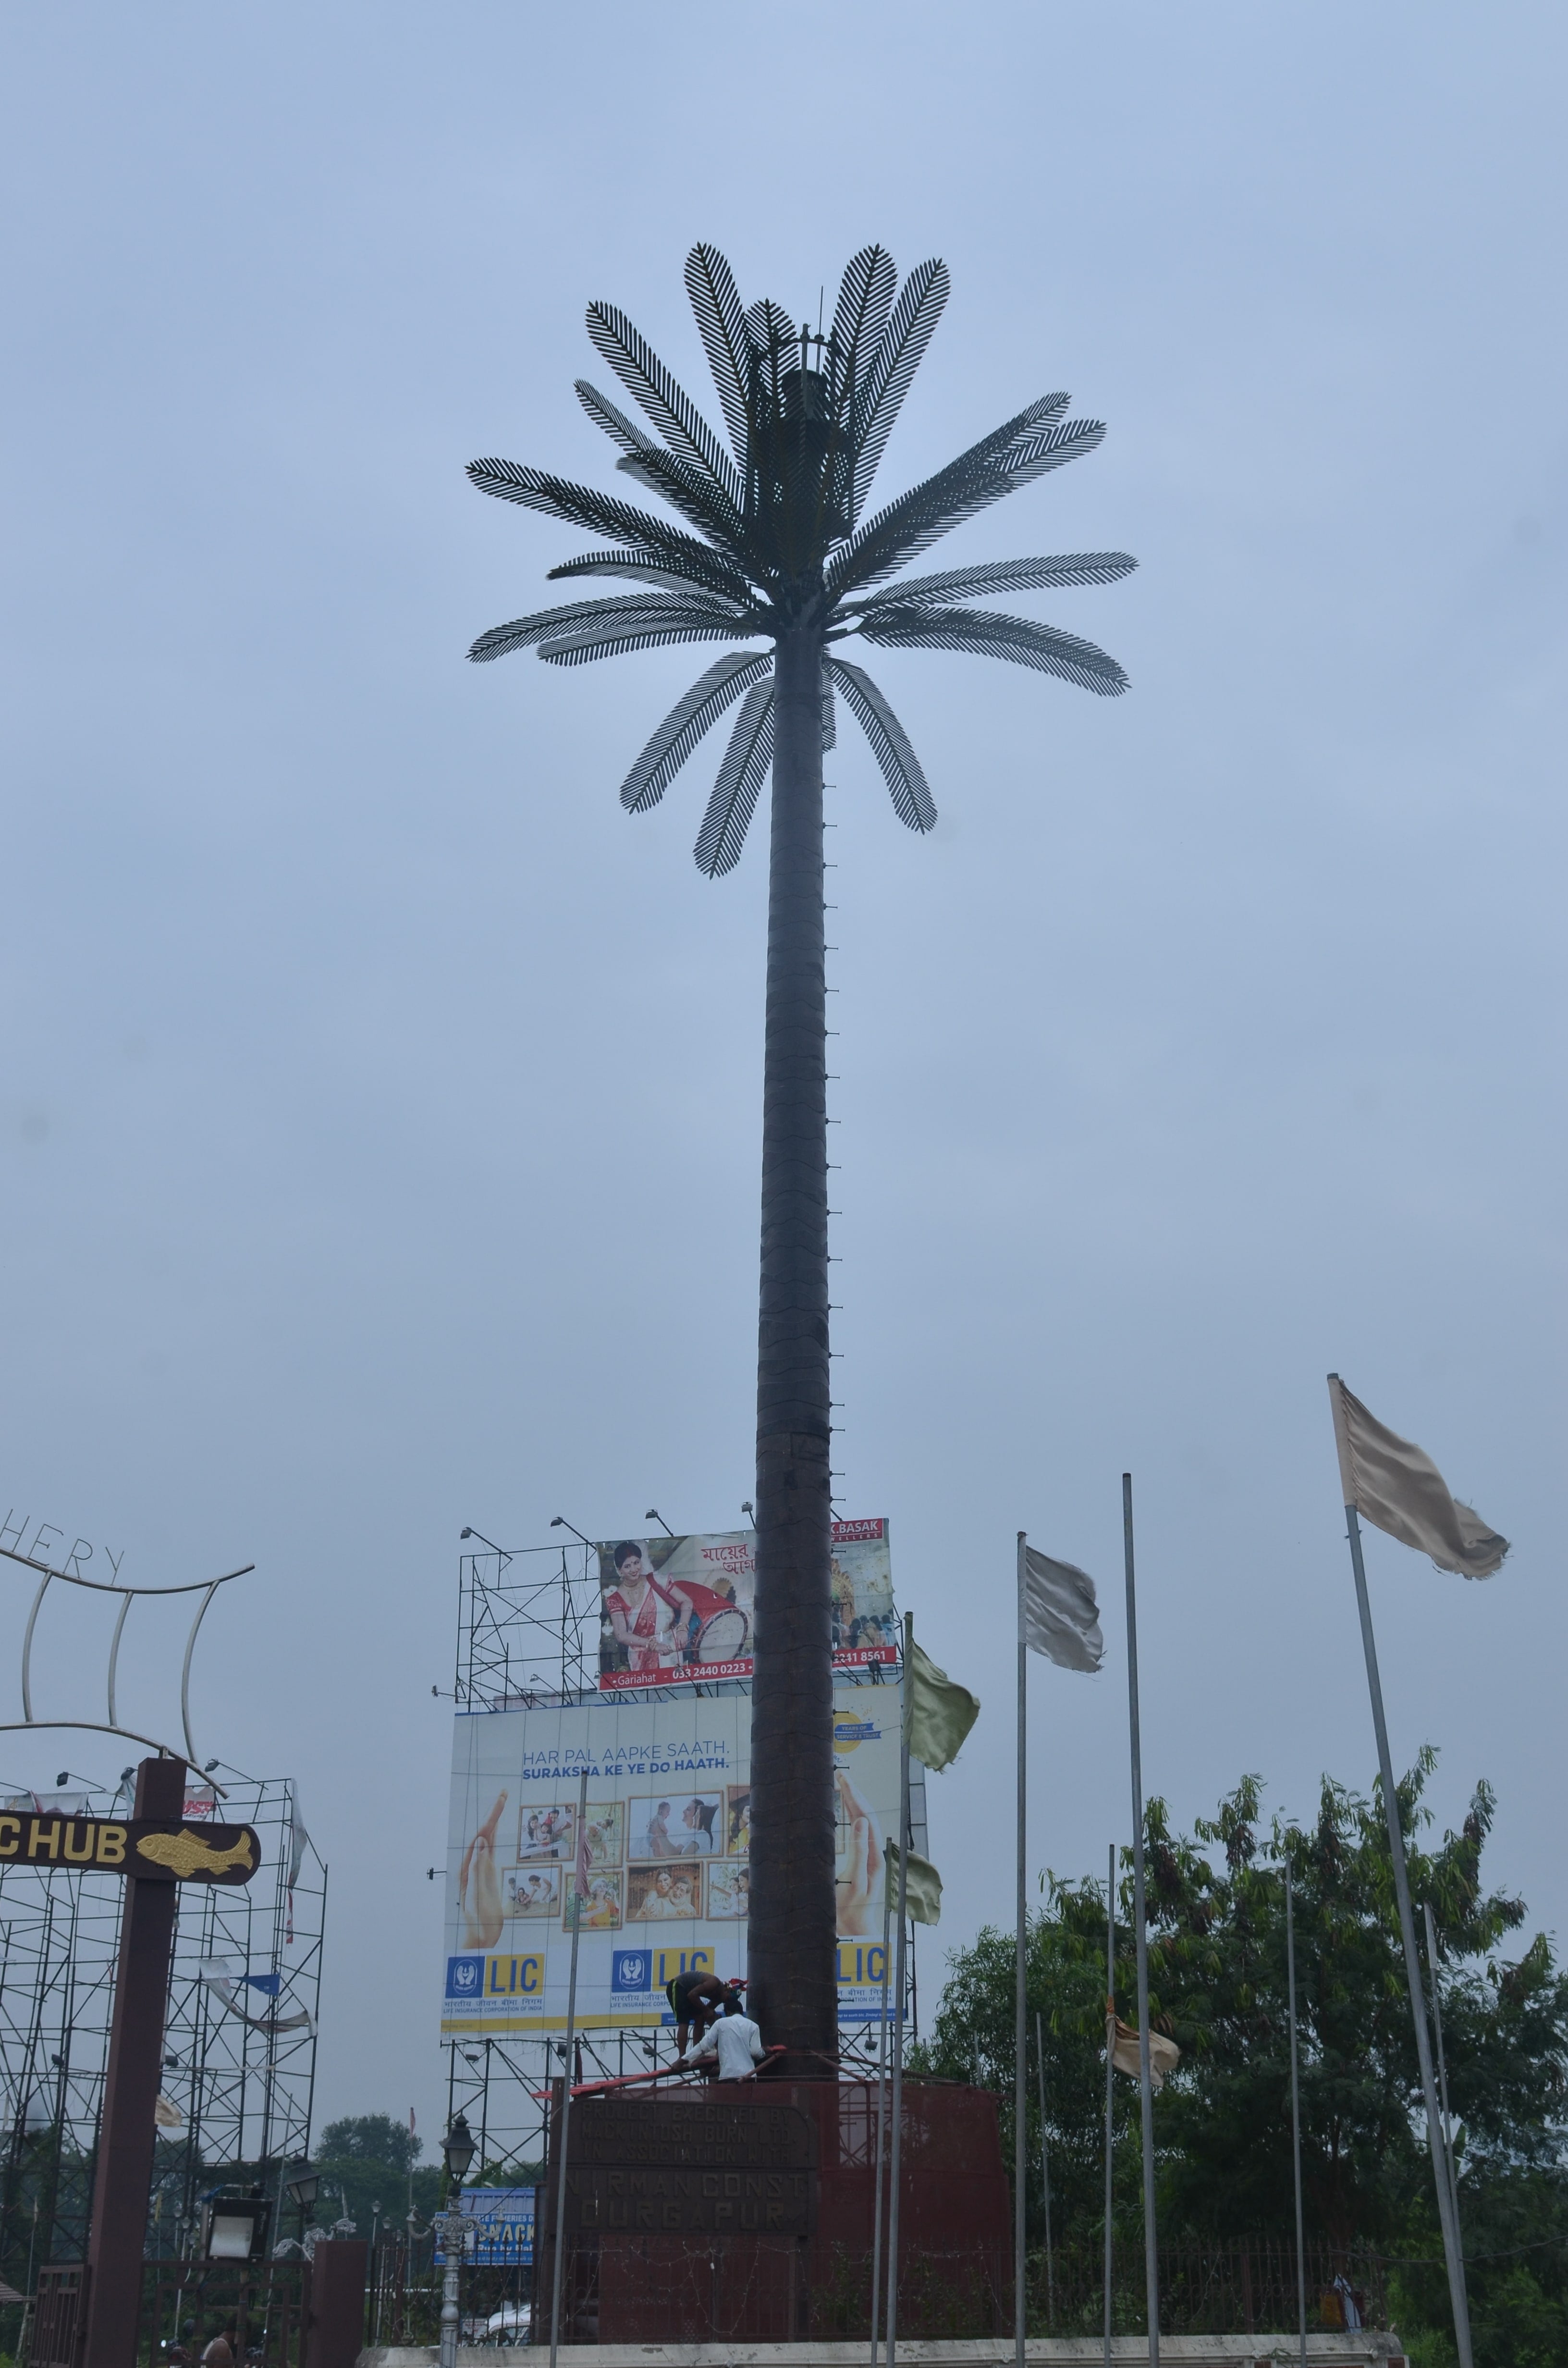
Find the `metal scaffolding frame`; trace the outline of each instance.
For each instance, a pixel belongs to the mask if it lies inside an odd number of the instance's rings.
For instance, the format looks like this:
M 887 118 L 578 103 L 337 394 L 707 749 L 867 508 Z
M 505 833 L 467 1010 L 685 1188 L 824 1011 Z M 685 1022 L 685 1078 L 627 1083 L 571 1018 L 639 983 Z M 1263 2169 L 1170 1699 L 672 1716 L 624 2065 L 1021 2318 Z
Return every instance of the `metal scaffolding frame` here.
M 597 1556 L 588 1543 L 466 1552 L 460 1559 L 458 1634 L 454 1696 L 459 1713 L 581 1705 L 603 1701 L 597 1685 L 602 1612 Z M 472 2035 L 441 2042 L 448 2054 L 448 2117 L 463 2112 L 478 2144 L 472 2180 L 484 2173 L 503 2185 L 544 2160 L 547 2084 L 560 2076 L 562 2044 L 558 2038 Z M 653 2023 L 645 2029 L 577 2033 L 574 2078 L 618 2077 L 675 2061 L 674 2032 Z M 875 2070 L 874 2026 L 846 2027 L 841 2033 L 845 2078 L 864 2078 Z M 752 1692 L 749 1679 L 637 1689 L 636 1701 L 652 1702 Z M 912 1782 L 912 1847 L 923 1856 L 926 1850 L 924 1770 Z M 915 1950 L 909 1946 L 905 2011 L 919 2026 Z M 881 1668 L 838 1669 L 839 1681 L 877 1686 L 888 1680 Z
M 284 2162 L 309 2150 L 327 1872 L 301 1824 L 292 1781 L 232 1776 L 218 1807 L 224 1821 L 249 1823 L 260 1836 L 263 1863 L 249 1886 L 180 1885 L 161 2089 L 175 2120 L 159 2127 L 150 2201 L 148 2249 L 165 2256 L 188 2248 L 203 2192 L 240 2174 L 281 2187 Z M 6 1863 L 0 1875 L 0 2278 L 28 2292 L 37 2264 L 85 2257 L 125 1886 L 117 1877 Z M 15 1802 L 104 1817 L 129 1814 L 129 1782 L 115 1792 L 90 1788 L 67 1795 L 15 1793 Z M 192 1779 L 192 1809 L 208 1806 L 203 1801 Z

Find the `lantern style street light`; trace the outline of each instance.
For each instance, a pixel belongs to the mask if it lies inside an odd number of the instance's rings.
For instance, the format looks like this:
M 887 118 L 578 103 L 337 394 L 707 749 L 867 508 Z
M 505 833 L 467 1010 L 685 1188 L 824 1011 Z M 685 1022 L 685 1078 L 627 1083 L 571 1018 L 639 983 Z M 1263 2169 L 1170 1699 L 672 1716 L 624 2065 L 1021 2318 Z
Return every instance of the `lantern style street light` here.
M 285 2182 L 285 2192 L 300 2214 L 299 2241 L 302 2248 L 306 2228 L 311 2219 L 319 2187 L 319 2174 L 306 2158 L 301 2157 L 293 2167 L 291 2173 Z
M 475 2153 L 475 2142 L 461 2112 L 453 2118 L 443 2144 L 443 2157 L 449 2181 L 448 2206 L 439 2222 L 445 2261 L 442 2305 L 440 2318 L 439 2368 L 457 2368 L 460 2332 L 459 2283 L 460 2266 L 467 2223 L 460 2210 L 460 2187 Z

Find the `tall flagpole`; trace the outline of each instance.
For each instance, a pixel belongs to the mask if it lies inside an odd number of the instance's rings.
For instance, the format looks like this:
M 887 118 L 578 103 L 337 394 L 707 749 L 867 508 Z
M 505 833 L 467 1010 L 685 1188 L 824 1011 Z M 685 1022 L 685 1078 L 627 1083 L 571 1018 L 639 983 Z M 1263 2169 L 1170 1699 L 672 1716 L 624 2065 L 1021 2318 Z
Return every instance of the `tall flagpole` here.
M 585 1762 L 581 1773 L 572 1867 L 573 1908 L 567 2022 L 562 2076 L 551 2291 L 550 2368 L 556 2368 L 560 2334 L 570 2103 L 573 2078 L 582 1897 L 577 1872 L 585 1837 L 588 1772 Z
M 1430 1904 L 1423 1903 L 1427 1949 L 1427 1977 L 1430 1984 L 1439 2099 L 1455 2227 L 1461 2238 L 1457 2182 L 1457 2164 L 1454 2151 L 1438 1990 L 1437 1935 Z
M 1045 2064 L 1041 2014 L 1036 2010 L 1037 2062 L 1040 2113 L 1042 2197 L 1045 2233 L 1048 2330 L 1054 2332 L 1054 2287 L 1046 2100 Z
M 1159 2368 L 1159 2296 L 1155 2209 L 1152 2082 L 1150 2049 L 1143 1819 L 1136 1624 L 1131 1474 L 1122 1474 L 1130 1714 L 1131 1771 L 1134 1845 L 1134 1926 L 1140 2047 L 1140 2075 L 1145 2238 L 1146 2299 L 1150 2368 Z
M 1113 2184 L 1116 1886 L 1117 1853 L 1114 1842 L 1108 1850 L 1108 1902 L 1105 2143 L 1104 2147 L 1104 2259 L 1103 2280 L 1104 2326 L 1104 2368 L 1110 2368 L 1112 2353 Z
M 1346 1505 L 1347 1529 L 1381 1773 L 1395 1888 L 1447 2268 L 1460 2368 L 1473 2368 L 1463 2261 L 1448 2169 L 1425 2008 L 1425 1990 L 1417 1946 L 1396 1790 L 1389 1746 L 1357 1508 Z
M 1287 1941 L 1291 2101 L 1300 2354 L 1300 2368 L 1307 2368 L 1307 2311 L 1299 2076 L 1299 2051 L 1296 1971 L 1293 1918 L 1293 1884 L 1290 1866 L 1287 1859 L 1286 1873 Z
M 881 1973 L 877 2084 L 878 2088 L 871 2307 L 870 2368 L 877 2368 L 881 2322 L 882 2245 L 887 2091 L 886 2084 L 892 1899 L 884 1866 Z
M 1015 2154 L 1014 2175 L 1015 2232 L 1015 2356 L 1017 2368 L 1026 2368 L 1026 2222 L 1027 1979 L 1026 1827 L 1027 1647 L 1025 1629 L 1026 1532 L 1017 1532 L 1017 1679 L 1015 2060 Z
M 900 1837 L 897 1896 L 897 1930 L 892 2097 L 892 2123 L 886 2328 L 886 2368 L 895 2368 L 896 2348 L 903 2118 L 902 2112 L 903 2007 L 905 1998 L 907 1874 L 910 1842 L 910 1734 L 913 1680 L 914 1617 L 907 1612 L 904 1622 L 901 1744 Z

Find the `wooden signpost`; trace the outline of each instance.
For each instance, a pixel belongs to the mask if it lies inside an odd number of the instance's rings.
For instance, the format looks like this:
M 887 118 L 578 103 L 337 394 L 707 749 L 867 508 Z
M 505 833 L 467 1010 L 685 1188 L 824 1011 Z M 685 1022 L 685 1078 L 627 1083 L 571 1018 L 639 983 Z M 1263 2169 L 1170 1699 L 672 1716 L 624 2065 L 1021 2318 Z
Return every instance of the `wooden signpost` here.
M 187 1768 L 183 1759 L 166 1755 L 141 1762 L 131 1819 L 113 1819 L 26 1812 L 0 1814 L 0 1861 L 125 1875 L 126 1887 L 94 2189 L 85 2284 L 85 2340 L 74 2348 L 83 2368 L 133 2368 L 136 2354 L 143 2252 L 178 1883 L 246 1884 L 261 1863 L 260 1841 L 253 1827 L 188 1825 L 182 1818 Z

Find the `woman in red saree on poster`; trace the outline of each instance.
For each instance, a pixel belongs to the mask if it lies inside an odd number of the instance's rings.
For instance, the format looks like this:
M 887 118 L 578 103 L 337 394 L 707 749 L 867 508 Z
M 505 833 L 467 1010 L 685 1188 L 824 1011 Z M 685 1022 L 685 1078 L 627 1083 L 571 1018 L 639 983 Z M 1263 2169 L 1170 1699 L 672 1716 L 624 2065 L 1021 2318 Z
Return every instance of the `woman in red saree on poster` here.
M 653 1676 L 680 1666 L 693 1608 L 685 1586 L 659 1581 L 638 1543 L 627 1542 L 617 1546 L 614 1557 L 617 1582 L 603 1600 L 617 1641 L 626 1651 L 631 1670 Z

